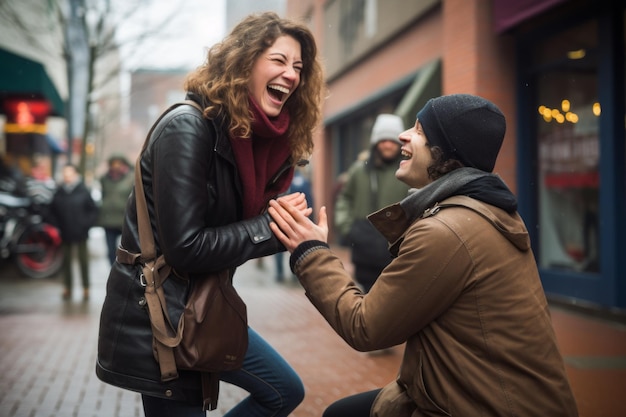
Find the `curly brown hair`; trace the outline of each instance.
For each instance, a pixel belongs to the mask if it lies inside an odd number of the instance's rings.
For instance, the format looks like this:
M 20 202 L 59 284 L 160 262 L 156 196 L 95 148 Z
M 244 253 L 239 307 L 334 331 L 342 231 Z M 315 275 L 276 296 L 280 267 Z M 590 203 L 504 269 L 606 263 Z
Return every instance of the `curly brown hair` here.
M 203 113 L 207 117 L 223 116 L 229 119 L 228 130 L 233 137 L 251 137 L 251 126 L 252 114 L 249 108 L 249 97 L 248 83 L 254 63 L 263 52 L 273 45 L 278 37 L 287 35 L 292 37 L 300 43 L 303 65 L 300 84 L 284 105 L 290 114 L 289 136 L 292 160 L 295 164 L 300 159 L 309 157 L 313 149 L 313 132 L 321 121 L 321 103 L 325 92 L 323 70 L 319 61 L 317 48 L 313 35 L 306 25 L 293 20 L 280 18 L 276 13 L 267 12 L 259 14 L 252 14 L 244 19 L 221 41 L 209 49 L 205 62 L 186 77 L 184 86 L 186 91 L 195 93 L 205 98 L 209 104 Z
M 431 155 L 433 159 L 433 163 L 426 169 L 430 179 L 435 180 L 440 178 L 450 172 L 459 168 L 465 167 L 463 166 L 465 165 L 458 160 L 450 158 L 446 159 L 444 156 L 444 152 L 442 148 L 438 146 L 431 146 L 430 149 Z

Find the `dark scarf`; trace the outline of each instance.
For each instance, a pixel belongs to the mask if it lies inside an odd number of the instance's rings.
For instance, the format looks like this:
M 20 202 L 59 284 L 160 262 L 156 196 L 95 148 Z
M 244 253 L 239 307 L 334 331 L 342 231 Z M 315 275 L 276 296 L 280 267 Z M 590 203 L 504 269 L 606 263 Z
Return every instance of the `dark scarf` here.
M 517 200 L 498 175 L 467 167 L 454 170 L 424 187 L 412 193 L 400 203 L 408 218 L 412 221 L 423 214 L 425 210 L 449 197 L 457 195 L 465 195 L 500 208 L 511 213 L 517 209 Z
M 269 200 L 286 191 L 292 179 L 294 170 L 292 166 L 287 169 L 286 173 L 276 179 L 274 178 L 281 168 L 289 159 L 291 152 L 287 133 L 290 119 L 288 111 L 283 111 L 275 118 L 269 119 L 250 96 L 249 103 L 253 117 L 251 138 L 230 138 L 231 143 L 243 188 L 243 218 L 245 219 L 253 217 L 263 212 L 267 206 Z

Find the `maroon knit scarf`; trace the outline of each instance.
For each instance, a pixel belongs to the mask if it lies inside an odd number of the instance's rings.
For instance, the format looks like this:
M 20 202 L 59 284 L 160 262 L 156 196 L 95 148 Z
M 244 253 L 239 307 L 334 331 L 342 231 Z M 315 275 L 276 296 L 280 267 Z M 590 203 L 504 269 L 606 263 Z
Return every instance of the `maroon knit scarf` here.
M 281 166 L 288 160 L 290 153 L 289 139 L 286 134 L 289 126 L 289 114 L 286 110 L 281 112 L 276 118 L 269 119 L 250 96 L 249 102 L 253 117 L 251 138 L 230 138 L 233 150 L 243 187 L 243 213 L 244 219 L 253 217 L 263 212 L 266 208 L 269 200 L 286 191 L 292 179 L 294 171 L 292 167 L 273 184 L 268 183 L 278 172 Z

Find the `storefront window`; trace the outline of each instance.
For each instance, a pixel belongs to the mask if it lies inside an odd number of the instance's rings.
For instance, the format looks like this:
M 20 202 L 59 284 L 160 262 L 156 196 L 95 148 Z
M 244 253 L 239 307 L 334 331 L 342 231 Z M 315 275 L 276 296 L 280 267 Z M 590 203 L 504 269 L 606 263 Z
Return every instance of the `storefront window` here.
M 544 69 L 538 74 L 536 86 L 536 114 L 538 141 L 538 157 L 539 227 L 540 233 L 539 262 L 542 267 L 599 273 L 600 243 L 598 221 L 599 191 L 599 120 L 602 110 L 598 98 L 597 61 L 597 25 L 595 21 L 545 40 L 535 51 L 535 64 Z

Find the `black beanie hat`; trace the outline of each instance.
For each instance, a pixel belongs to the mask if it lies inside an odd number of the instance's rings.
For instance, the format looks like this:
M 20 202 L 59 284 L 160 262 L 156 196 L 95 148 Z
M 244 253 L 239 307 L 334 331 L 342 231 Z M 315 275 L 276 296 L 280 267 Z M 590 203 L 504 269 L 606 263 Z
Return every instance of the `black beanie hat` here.
M 495 104 L 481 97 L 467 94 L 454 94 L 430 99 L 417 114 L 417 119 L 420 123 L 429 142 L 433 146 L 439 146 L 444 152 L 445 159 L 459 159 L 465 166 L 477 168 L 492 173 L 506 130 L 506 124 L 505 117 Z

